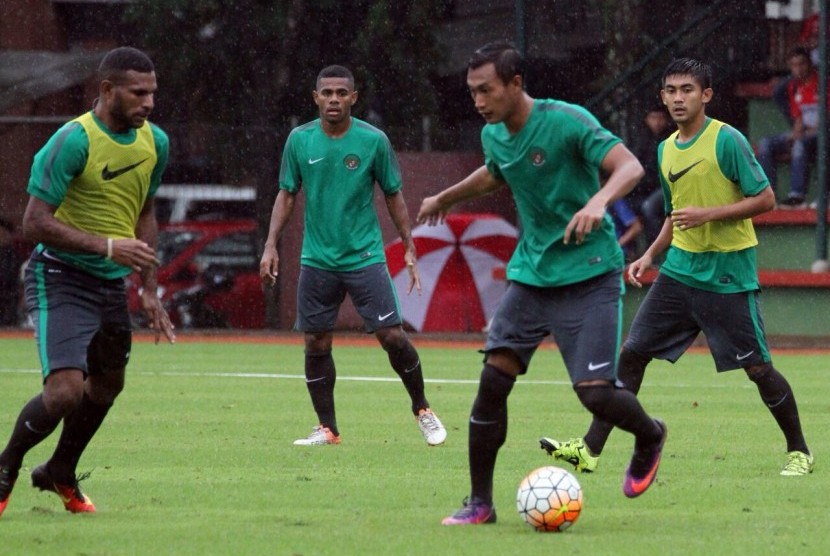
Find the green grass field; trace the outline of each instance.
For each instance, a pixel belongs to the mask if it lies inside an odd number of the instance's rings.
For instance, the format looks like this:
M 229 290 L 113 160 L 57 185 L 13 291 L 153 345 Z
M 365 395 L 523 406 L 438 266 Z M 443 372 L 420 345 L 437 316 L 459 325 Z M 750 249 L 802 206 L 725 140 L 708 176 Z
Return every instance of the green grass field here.
M 408 398 L 379 347 L 349 346 L 335 340 L 338 418 L 344 443 L 336 447 L 294 447 L 291 441 L 308 433 L 315 421 L 302 376 L 302 346 L 267 343 L 195 342 L 184 337 L 175 346 L 135 343 L 125 390 L 83 458 L 79 470 L 93 473 L 82 485 L 99 510 L 94 516 L 66 513 L 56 496 L 31 489 L 27 471 L 50 456 L 57 433 L 29 453 L 9 506 L 0 522 L 1 555 L 330 555 L 453 555 L 614 554 L 772 554 L 825 555 L 830 553 L 827 464 L 830 445 L 825 354 L 774 353 L 776 365 L 789 378 L 798 398 L 804 430 L 819 463 L 811 477 L 780 478 L 785 449 L 783 437 L 751 384 L 740 371 L 717 376 L 708 354 L 689 353 L 675 367 L 657 361 L 650 367 L 640 396 L 649 411 L 667 421 L 669 436 L 657 482 L 643 497 L 629 501 L 621 492 L 622 476 L 632 448 L 632 438 L 619 430 L 612 435 L 596 474 L 579 476 L 586 503 L 579 521 L 564 534 L 538 534 L 522 522 L 515 509 L 515 491 L 522 476 L 535 467 L 553 463 L 537 445 L 540 435 L 567 437 L 583 434 L 589 417 L 574 395 L 557 351 L 542 348 L 510 397 L 510 429 L 496 468 L 495 500 L 499 518 L 494 526 L 442 527 L 439 520 L 458 508 L 468 489 L 466 424 L 482 362 L 477 347 L 420 347 L 430 401 L 449 430 L 448 442 L 439 448 L 427 448 L 408 409 Z M 40 387 L 33 342 L 28 339 L 0 339 L 0 442 L 5 442 L 21 407 Z

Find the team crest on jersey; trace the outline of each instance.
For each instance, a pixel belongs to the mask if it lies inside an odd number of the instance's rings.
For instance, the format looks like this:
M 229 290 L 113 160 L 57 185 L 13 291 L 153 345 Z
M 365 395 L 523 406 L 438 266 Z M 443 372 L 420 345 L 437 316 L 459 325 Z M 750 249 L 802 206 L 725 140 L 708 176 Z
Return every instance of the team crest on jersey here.
M 344 158 L 343 162 L 345 167 L 349 170 L 356 170 L 360 165 L 361 161 L 358 156 L 353 154 L 349 154 Z
M 545 163 L 546 159 L 546 154 L 544 150 L 538 147 L 534 147 L 529 150 L 528 158 L 530 162 L 533 166 L 541 166 Z

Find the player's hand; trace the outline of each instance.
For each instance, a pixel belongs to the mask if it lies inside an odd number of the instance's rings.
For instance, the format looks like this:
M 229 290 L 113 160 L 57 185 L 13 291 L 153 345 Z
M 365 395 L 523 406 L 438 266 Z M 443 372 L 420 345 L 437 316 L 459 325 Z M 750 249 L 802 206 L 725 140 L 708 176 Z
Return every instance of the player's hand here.
M 646 253 L 641 257 L 629 265 L 628 272 L 628 276 L 629 282 L 639 288 L 643 286 L 641 280 L 644 273 L 651 265 L 653 260 L 651 256 Z
M 275 285 L 279 267 L 279 256 L 276 248 L 270 247 L 266 245 L 260 262 L 259 271 L 262 283 L 270 287 Z
M 587 235 L 600 227 L 606 212 L 604 206 L 598 203 L 594 203 L 590 202 L 574 215 L 564 231 L 563 244 L 569 244 L 572 235 L 574 235 L 576 245 L 581 245 Z
M 136 239 L 111 239 L 112 247 L 111 259 L 120 264 L 129 267 L 138 272 L 145 268 L 152 266 L 158 266 L 160 262 L 156 255 L 155 250 L 143 241 Z
M 702 225 L 708 222 L 707 209 L 699 207 L 694 207 L 690 206 L 685 208 L 672 211 L 671 215 L 671 219 L 674 226 L 681 230 L 688 230 Z
M 404 257 L 410 280 L 409 287 L 406 294 L 411 294 L 414 287 L 420 296 L 422 293 L 419 271 L 418 269 L 416 256 L 414 252 L 409 252 L 408 250 Z
M 165 335 L 169 343 L 175 343 L 176 338 L 173 325 L 166 310 L 164 308 L 161 301 L 158 297 L 156 291 L 144 289 L 141 293 L 141 300 L 143 309 L 147 317 L 149 328 L 155 331 L 155 344 L 158 344 L 162 333 Z
M 423 199 L 421 206 L 417 215 L 416 220 L 419 224 L 425 223 L 431 226 L 443 223 L 448 213 L 448 210 L 444 208 L 438 200 L 438 196 L 436 194 L 435 196 L 427 197 Z

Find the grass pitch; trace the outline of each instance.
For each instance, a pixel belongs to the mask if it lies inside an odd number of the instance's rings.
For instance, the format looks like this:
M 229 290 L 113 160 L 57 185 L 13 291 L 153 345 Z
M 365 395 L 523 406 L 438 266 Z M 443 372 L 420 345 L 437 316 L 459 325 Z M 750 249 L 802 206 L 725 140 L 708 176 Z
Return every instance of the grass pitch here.
M 518 482 L 531 469 L 554 462 L 537 446 L 540 435 L 566 438 L 584 433 L 589 417 L 574 395 L 557 351 L 542 348 L 511 394 L 508 439 L 499 456 L 494 482 L 498 522 L 492 526 L 442 527 L 439 520 L 456 510 L 469 490 L 466 423 L 482 365 L 477 345 L 442 347 L 413 338 L 426 370 L 428 398 L 450 432 L 445 446 L 428 448 L 419 434 L 404 390 L 378 346 L 353 346 L 336 337 L 334 355 L 338 373 L 336 397 L 343 444 L 335 447 L 294 447 L 292 441 L 309 433 L 315 421 L 303 379 L 303 352 L 301 344 L 198 342 L 184 337 L 174 346 L 135 342 L 125 390 L 78 466 L 93 473 L 82 485 L 99 510 L 95 515 L 69 515 L 54 495 L 31 489 L 27 472 L 51 455 L 57 432 L 28 454 L 18 483 L 0 523 L 0 555 L 62 555 L 425 555 L 588 554 L 830 554 L 826 500 L 830 485 L 826 468 L 830 452 L 826 371 L 827 354 L 774 353 L 774 361 L 795 389 L 805 433 L 818 462 L 810 477 L 779 477 L 785 450 L 783 436 L 742 371 L 717 375 L 708 353 L 689 353 L 675 366 L 656 361 L 650 366 L 640 396 L 648 411 L 668 422 L 669 434 L 658 479 L 644 496 L 629 501 L 620 490 L 633 439 L 619 430 L 612 435 L 596 474 L 578 475 L 586 502 L 579 521 L 563 534 L 539 534 L 523 523 L 514 509 Z M 0 382 L 4 399 L 0 413 L 0 442 L 5 442 L 22 405 L 38 390 L 40 380 L 31 339 L 0 339 Z

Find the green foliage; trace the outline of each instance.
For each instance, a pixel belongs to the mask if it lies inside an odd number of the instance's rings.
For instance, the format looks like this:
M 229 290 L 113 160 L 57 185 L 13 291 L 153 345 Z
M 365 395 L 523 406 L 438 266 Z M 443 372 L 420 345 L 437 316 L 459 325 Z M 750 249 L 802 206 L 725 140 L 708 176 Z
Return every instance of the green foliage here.
M 656 485 L 638 500 L 627 500 L 621 493 L 622 474 L 631 452 L 631 437 L 617 430 L 611 437 L 596 474 L 578 476 L 585 494 L 585 509 L 576 526 L 562 534 L 535 534 L 516 514 L 514 499 L 519 480 L 530 470 L 553 462 L 537 446 L 540 435 L 568 437 L 583 433 L 589 418 L 574 396 L 558 352 L 548 346 L 538 351 L 528 375 L 520 378 L 510 398 L 510 430 L 497 465 L 494 488 L 499 522 L 492 526 L 442 527 L 439 520 L 458 508 L 468 489 L 466 425 L 482 363 L 477 343 L 455 348 L 429 347 L 415 335 L 428 380 L 427 395 L 450 432 L 445 446 L 427 448 L 410 414 L 406 394 L 378 345 L 352 346 L 347 338 L 337 337 L 333 354 L 338 367 L 337 403 L 343 443 L 338 447 L 299 448 L 291 441 L 310 432 L 314 419 L 303 378 L 303 350 L 301 344 L 211 342 L 197 343 L 183 336 L 175 347 L 136 342 L 125 389 L 79 466 L 93 475 L 81 485 L 98 506 L 97 515 L 75 516 L 64 511 L 55 495 L 34 491 L 23 473 L 0 524 L 3 556 L 76 555 L 371 555 L 608 554 L 828 554 L 826 496 L 830 483 L 825 468 L 830 436 L 826 423 L 825 355 L 800 356 L 775 353 L 776 365 L 787 375 L 797 395 L 805 433 L 817 457 L 816 472 L 807 478 L 784 478 L 777 474 L 784 461 L 783 437 L 749 381 L 739 372 L 716 375 L 708 353 L 689 353 L 676 365 L 656 362 L 650 367 L 640 395 L 646 407 L 669 424 L 669 437 Z M 0 417 L 0 438 L 7 438 L 19 410 L 40 386 L 32 340 L 1 339 L 0 375 L 5 399 Z M 57 433 L 30 452 L 24 463 L 28 470 L 50 456 Z

